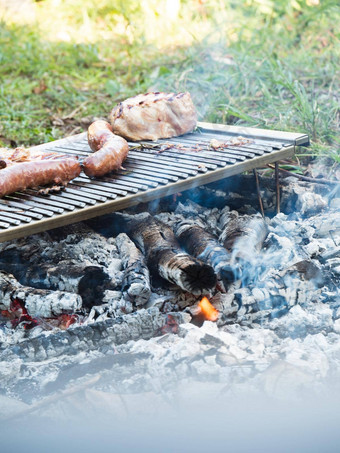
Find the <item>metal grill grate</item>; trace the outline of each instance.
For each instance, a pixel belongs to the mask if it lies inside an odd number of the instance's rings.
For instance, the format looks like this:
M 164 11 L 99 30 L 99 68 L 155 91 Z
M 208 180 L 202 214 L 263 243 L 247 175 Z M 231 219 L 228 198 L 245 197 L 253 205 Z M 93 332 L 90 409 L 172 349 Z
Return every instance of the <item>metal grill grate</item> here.
M 199 123 L 198 131 L 184 136 L 152 142 L 129 143 L 130 149 L 128 157 L 124 164 L 125 169 L 106 177 L 93 180 L 82 174 L 61 191 L 57 193 L 46 195 L 39 194 L 38 190 L 28 189 L 24 192 L 18 192 L 0 199 L 0 242 L 32 234 L 94 217 L 178 192 L 200 185 L 205 184 L 293 156 L 296 145 L 308 145 L 307 135 L 203 123 Z M 91 153 L 85 133 L 35 147 L 46 150 L 77 156 L 81 159 Z M 210 145 L 212 138 L 221 142 L 226 142 L 238 135 L 252 140 L 248 143 L 227 147 L 222 150 L 212 149 Z

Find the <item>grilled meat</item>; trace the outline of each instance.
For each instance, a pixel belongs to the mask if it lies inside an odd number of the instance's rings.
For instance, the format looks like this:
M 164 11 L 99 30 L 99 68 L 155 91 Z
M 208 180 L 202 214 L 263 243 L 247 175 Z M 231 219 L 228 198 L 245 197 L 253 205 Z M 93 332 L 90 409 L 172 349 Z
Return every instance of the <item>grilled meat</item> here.
M 172 93 L 150 92 L 127 99 L 116 106 L 112 111 L 109 118 L 112 126 L 113 132 L 125 138 L 133 141 L 142 140 L 156 140 L 160 138 L 168 138 L 181 135 L 191 131 L 195 128 L 197 121 L 197 114 L 189 93 L 185 92 L 176 94 Z

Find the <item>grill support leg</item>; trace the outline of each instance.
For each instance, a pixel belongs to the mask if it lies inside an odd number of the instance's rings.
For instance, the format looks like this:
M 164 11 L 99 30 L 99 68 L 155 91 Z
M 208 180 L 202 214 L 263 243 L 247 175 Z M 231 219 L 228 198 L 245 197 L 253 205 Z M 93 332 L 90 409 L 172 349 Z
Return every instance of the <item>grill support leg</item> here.
M 263 204 L 261 195 L 260 190 L 259 180 L 258 176 L 257 171 L 256 169 L 253 169 L 253 173 L 255 177 L 256 185 L 257 192 L 258 198 L 261 214 L 263 218 L 265 217 L 264 212 Z
M 278 162 L 275 162 L 275 173 L 276 191 L 276 211 L 278 215 L 280 212 L 280 193 L 279 174 L 279 169 Z

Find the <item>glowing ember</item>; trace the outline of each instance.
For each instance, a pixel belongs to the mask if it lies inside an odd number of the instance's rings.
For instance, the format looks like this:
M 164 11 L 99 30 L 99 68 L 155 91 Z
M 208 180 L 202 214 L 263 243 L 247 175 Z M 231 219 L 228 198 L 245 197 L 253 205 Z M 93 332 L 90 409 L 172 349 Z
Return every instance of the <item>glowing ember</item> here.
M 218 310 L 215 309 L 209 301 L 207 297 L 202 297 L 204 298 L 200 301 L 199 306 L 203 315 L 204 315 L 205 319 L 212 321 L 216 321 L 218 318 Z

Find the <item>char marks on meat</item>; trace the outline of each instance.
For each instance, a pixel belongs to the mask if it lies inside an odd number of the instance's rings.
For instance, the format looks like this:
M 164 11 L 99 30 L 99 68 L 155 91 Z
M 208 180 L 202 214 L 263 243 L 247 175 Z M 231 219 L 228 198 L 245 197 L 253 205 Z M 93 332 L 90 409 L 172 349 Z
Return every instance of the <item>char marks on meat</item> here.
M 150 93 L 142 94 L 127 99 L 116 106 L 112 111 L 110 115 L 110 121 L 112 126 L 113 132 L 125 138 L 133 141 L 142 140 L 156 140 L 160 138 L 168 138 L 181 135 L 190 132 L 195 128 L 197 121 L 197 114 L 190 95 L 188 92 L 175 94 L 173 93 L 151 92 Z

